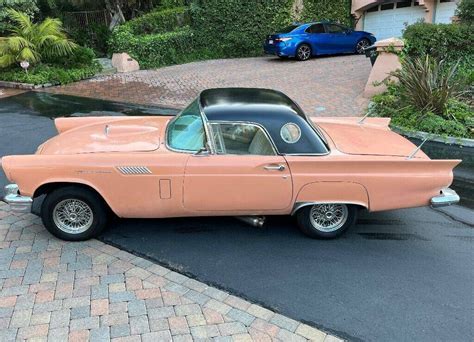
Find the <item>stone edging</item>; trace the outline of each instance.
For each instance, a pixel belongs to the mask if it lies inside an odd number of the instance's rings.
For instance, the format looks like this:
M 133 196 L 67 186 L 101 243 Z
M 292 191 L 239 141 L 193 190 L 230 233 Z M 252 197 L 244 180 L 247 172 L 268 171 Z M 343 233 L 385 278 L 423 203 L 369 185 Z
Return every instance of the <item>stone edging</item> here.
M 474 139 L 462 138 L 447 136 L 447 137 L 435 134 L 431 134 L 426 132 L 418 131 L 413 131 L 407 130 L 398 126 L 390 126 L 393 131 L 400 134 L 411 138 L 415 138 L 423 140 L 428 137 L 428 141 L 432 141 L 452 145 L 456 145 L 460 147 L 474 147 Z
M 57 85 L 57 84 L 48 83 L 44 84 L 34 85 L 36 84 L 22 83 L 16 82 L 0 81 L 0 87 L 16 89 L 28 90 L 51 87 Z

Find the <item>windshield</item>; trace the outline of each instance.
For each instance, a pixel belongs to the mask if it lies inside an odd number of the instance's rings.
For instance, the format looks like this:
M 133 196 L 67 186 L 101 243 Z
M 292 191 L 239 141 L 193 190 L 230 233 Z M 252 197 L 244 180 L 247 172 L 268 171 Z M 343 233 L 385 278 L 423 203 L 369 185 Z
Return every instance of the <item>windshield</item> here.
M 198 100 L 195 100 L 185 109 L 169 125 L 167 133 L 167 143 L 170 148 L 177 150 L 183 151 L 196 152 L 205 147 L 205 132 L 204 125 L 200 111 Z
M 299 26 L 297 25 L 291 25 L 289 26 L 288 26 L 284 28 L 277 31 L 279 33 L 289 33 L 291 32 Z

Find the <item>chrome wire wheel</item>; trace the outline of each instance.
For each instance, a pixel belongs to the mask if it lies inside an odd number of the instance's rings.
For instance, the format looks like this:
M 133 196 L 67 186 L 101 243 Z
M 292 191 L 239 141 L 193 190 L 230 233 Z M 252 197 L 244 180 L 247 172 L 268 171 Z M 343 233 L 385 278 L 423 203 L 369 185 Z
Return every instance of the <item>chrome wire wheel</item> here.
M 306 45 L 303 45 L 299 47 L 297 53 L 299 59 L 303 61 L 304 61 L 309 59 L 311 55 L 311 51 L 310 47 Z
M 93 225 L 94 216 L 91 207 L 84 201 L 76 199 L 67 199 L 59 202 L 53 209 L 53 221 L 58 228 L 63 231 L 70 234 L 79 234 L 88 230 Z
M 370 44 L 370 42 L 366 39 L 362 39 L 362 40 L 358 42 L 356 46 L 356 50 L 358 54 L 363 54 L 366 47 L 367 48 Z
M 312 206 L 310 213 L 310 221 L 314 228 L 322 232 L 333 232 L 341 228 L 346 222 L 348 218 L 349 214 L 348 207 L 344 204 L 318 204 Z

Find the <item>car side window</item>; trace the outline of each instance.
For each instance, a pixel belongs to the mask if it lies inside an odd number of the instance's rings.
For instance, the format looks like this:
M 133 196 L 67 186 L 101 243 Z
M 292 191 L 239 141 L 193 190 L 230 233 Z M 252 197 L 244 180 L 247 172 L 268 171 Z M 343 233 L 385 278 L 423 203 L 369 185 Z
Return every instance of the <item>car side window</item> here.
M 199 105 L 197 101 L 194 101 L 191 105 L 186 108 L 180 115 L 169 124 L 167 132 L 167 143 L 170 148 L 181 151 L 196 152 L 205 147 L 205 132 L 203 120 L 199 109 Z
M 324 25 L 322 24 L 314 24 L 309 27 L 307 31 L 309 33 L 325 33 Z
M 274 155 L 276 154 L 272 144 L 267 135 L 262 128 L 257 125 L 248 123 L 221 123 L 211 122 L 211 126 L 217 154 L 251 155 Z
M 327 28 L 329 33 L 342 33 L 346 31 L 346 29 L 338 25 L 332 24 L 327 24 Z

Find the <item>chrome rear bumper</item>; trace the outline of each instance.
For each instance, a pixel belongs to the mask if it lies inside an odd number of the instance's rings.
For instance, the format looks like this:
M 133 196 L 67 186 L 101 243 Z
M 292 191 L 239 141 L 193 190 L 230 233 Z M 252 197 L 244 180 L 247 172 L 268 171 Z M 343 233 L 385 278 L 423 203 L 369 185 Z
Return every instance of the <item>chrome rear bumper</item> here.
M 20 195 L 18 185 L 14 184 L 10 184 L 4 187 L 5 195 L 3 199 L 6 203 L 10 205 L 11 212 L 22 213 L 30 213 L 33 201 L 31 197 L 23 196 Z
M 440 207 L 447 206 L 458 203 L 460 199 L 459 195 L 453 190 L 449 188 L 446 188 L 441 190 L 441 194 L 437 196 L 432 197 L 431 200 L 431 206 L 437 208 L 435 207 Z

